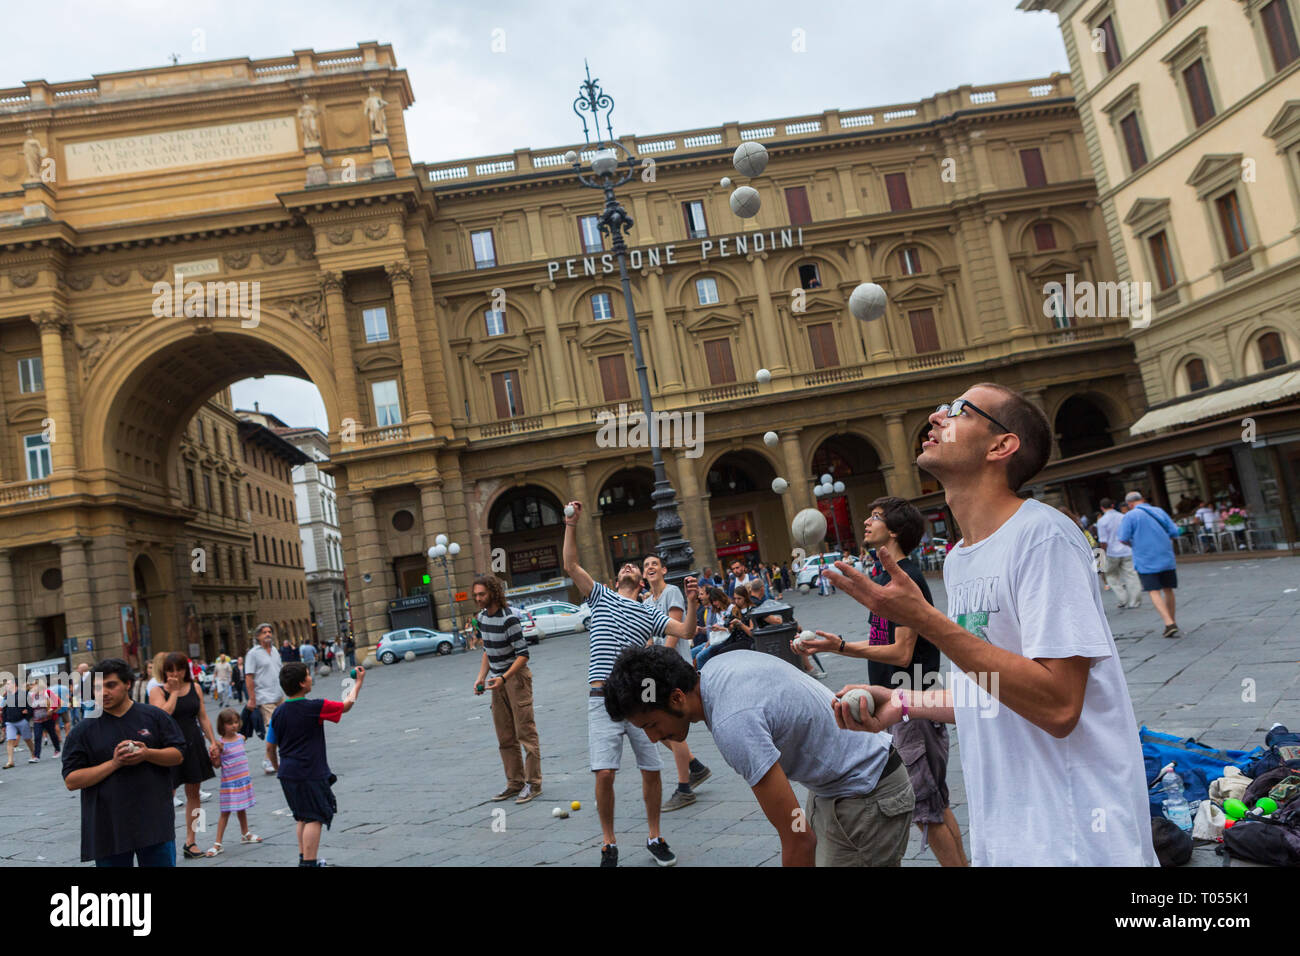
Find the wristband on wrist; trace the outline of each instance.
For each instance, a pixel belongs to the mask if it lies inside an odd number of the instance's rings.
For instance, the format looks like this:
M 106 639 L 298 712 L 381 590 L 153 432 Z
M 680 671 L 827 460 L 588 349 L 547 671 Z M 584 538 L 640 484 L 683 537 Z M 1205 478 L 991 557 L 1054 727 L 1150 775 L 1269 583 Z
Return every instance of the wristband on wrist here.
M 838 635 L 840 640 L 840 646 L 837 653 L 843 653 L 845 648 L 845 640 L 842 635 Z

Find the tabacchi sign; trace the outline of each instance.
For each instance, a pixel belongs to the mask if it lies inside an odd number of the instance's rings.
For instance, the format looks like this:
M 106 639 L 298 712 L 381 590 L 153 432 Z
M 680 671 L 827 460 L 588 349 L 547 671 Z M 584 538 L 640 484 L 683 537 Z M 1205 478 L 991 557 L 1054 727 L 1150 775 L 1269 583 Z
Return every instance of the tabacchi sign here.
M 708 262 L 711 253 L 720 258 L 803 246 L 802 227 L 737 234 L 728 237 L 706 238 L 700 241 L 698 262 Z M 613 253 L 548 261 L 547 265 L 548 279 L 590 277 L 600 274 L 612 274 L 617 267 Z M 676 243 L 666 245 L 632 249 L 628 252 L 628 265 L 633 271 L 645 267 L 657 267 L 663 264 L 678 264 Z

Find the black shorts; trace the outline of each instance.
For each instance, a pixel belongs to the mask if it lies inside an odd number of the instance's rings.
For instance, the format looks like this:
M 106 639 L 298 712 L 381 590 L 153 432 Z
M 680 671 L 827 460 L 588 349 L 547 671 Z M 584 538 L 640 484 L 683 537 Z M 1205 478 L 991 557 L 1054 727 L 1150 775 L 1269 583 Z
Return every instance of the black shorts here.
M 1162 571 L 1149 573 L 1138 573 L 1143 591 L 1150 592 L 1165 589 L 1177 589 L 1177 583 L 1176 570 L 1171 569 Z
M 320 822 L 328 829 L 337 810 L 336 800 L 330 785 L 335 779 L 332 775 L 329 779 L 293 780 L 281 779 L 280 783 L 294 820 L 302 822 Z

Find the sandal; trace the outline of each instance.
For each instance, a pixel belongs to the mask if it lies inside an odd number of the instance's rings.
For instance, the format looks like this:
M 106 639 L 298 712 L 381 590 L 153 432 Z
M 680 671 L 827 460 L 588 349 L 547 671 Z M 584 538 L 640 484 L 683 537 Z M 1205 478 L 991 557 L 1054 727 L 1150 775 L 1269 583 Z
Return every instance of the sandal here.
M 184 858 L 191 859 L 201 858 L 205 855 L 197 849 L 197 845 L 195 843 L 191 843 L 184 846 L 183 851 Z
M 219 842 L 215 842 L 211 848 L 203 855 L 209 858 L 217 856 L 223 852 L 222 844 Z
M 263 842 L 261 837 L 250 831 L 241 835 L 241 844 L 255 844 Z
M 15 766 L 13 762 L 9 762 L 4 765 L 2 769 L 11 769 Z

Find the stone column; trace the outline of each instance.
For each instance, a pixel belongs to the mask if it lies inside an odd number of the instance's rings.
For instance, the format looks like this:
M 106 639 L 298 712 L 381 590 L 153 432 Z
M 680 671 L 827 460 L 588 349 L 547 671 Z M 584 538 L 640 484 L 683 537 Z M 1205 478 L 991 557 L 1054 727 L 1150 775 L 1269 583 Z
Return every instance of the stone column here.
M 354 623 L 360 624 L 363 632 L 357 641 L 359 659 L 363 648 L 372 648 L 388 629 L 387 600 L 389 591 L 381 538 L 376 519 L 373 492 L 364 490 L 351 493 L 352 515 L 358 568 L 362 578 L 358 583 L 361 596 L 360 608 L 353 607 Z M 372 578 L 369 582 L 365 581 L 366 574 Z
M 686 457 L 688 452 L 684 449 L 676 453 L 677 488 L 685 527 L 685 536 L 692 542 L 695 551 L 697 570 L 713 563 L 716 552 L 716 545 L 711 522 L 705 503 L 701 498 L 696 468 L 697 458 Z
M 892 358 L 884 316 L 880 320 L 862 323 L 865 327 L 864 331 L 867 341 L 868 357 L 870 361 L 886 360 Z M 869 239 L 851 239 L 848 243 L 853 253 L 858 283 L 873 282 L 868 251 Z
M 46 411 L 46 418 L 51 421 L 50 435 L 51 463 L 53 473 L 76 473 L 76 437 L 74 433 L 69 400 L 63 339 L 69 329 L 64 315 L 51 311 L 41 311 L 33 318 L 40 331 Z
M 427 557 L 427 551 L 435 542 L 437 534 L 448 534 L 449 539 L 456 540 L 450 533 L 442 487 L 442 479 L 415 482 L 420 493 L 422 526 L 423 531 L 421 545 L 426 553 L 427 572 L 430 576 L 431 592 L 435 607 L 439 609 L 436 619 L 436 626 L 447 631 L 455 626 L 455 607 L 447 607 L 447 579 L 440 562 Z M 449 557 L 450 568 L 453 572 L 458 559 Z M 453 595 L 457 585 L 454 572 L 452 578 Z M 462 551 L 469 546 L 469 542 L 462 543 Z
M 809 473 L 809 466 L 804 463 L 804 457 L 799 437 L 801 429 L 793 428 L 778 433 L 785 462 L 785 477 L 789 485 L 787 493 L 784 497 L 792 503 L 795 512 L 813 506 L 811 488 L 813 480 Z
M 346 426 L 346 421 L 351 420 L 358 430 L 364 428 L 368 417 L 362 419 L 358 403 L 358 392 L 349 326 L 343 295 L 343 277 L 341 272 L 322 272 L 318 278 L 324 295 L 339 404 L 340 421 L 335 426 L 341 432 Z
M 655 365 L 661 395 L 685 391 L 685 385 L 681 380 L 680 365 L 678 354 L 671 344 L 670 321 L 665 309 L 661 277 L 663 273 L 662 268 L 652 268 L 644 271 L 653 316 L 651 328 L 652 339 L 658 360 Z
M 446 372 L 447 397 L 452 424 L 463 426 L 467 424 L 464 389 L 458 367 L 457 357 L 449 343 L 448 315 L 449 301 L 444 298 L 435 298 L 433 312 L 437 333 L 438 355 Z
M 998 214 L 983 217 L 987 226 L 998 283 L 1010 332 L 1014 335 L 1025 334 L 1030 331 L 1022 311 L 1008 252 L 1003 227 L 1006 218 L 1005 214 Z
M 579 562 L 596 580 L 603 580 L 601 557 L 602 553 L 595 513 L 595 502 L 588 497 L 589 493 L 584 464 L 566 464 L 564 468 L 568 483 L 570 499 L 578 501 L 584 506 L 583 514 L 576 527 L 579 556 Z
M 416 325 L 419 338 L 421 355 L 430 359 L 425 365 L 427 387 L 429 391 L 429 409 L 435 424 L 444 434 L 450 434 L 450 423 L 453 408 L 449 405 L 451 390 L 448 378 L 453 370 L 442 361 L 441 344 L 441 325 L 435 308 L 426 254 L 422 252 L 411 261 L 412 275 L 412 294 L 417 317 Z
M 973 344 L 983 339 L 983 329 L 979 321 L 978 299 L 975 293 L 972 281 L 972 272 L 961 225 L 949 226 L 948 233 L 952 235 L 960 269 L 960 277 L 962 296 L 970 312 L 965 329 L 967 342 Z
M 410 263 L 405 259 L 385 264 L 385 271 L 389 279 L 393 294 L 405 390 L 404 423 L 432 422 L 432 417 L 429 410 L 429 398 L 419 341 L 412 294 L 412 271 Z
M 89 539 L 82 537 L 57 539 L 53 543 L 60 547 L 63 606 L 68 637 L 76 637 L 83 646 L 86 638 L 95 636 L 94 608 L 95 604 L 92 579 L 89 571 L 86 552 Z
M 894 493 L 901 497 L 910 498 L 918 496 L 920 491 L 918 478 L 907 433 L 903 424 L 903 413 L 895 412 L 884 415 L 893 470 L 892 474 L 895 488 Z
M 551 410 L 555 411 L 566 410 L 575 407 L 573 392 L 573 376 L 569 368 L 564 345 L 558 327 L 558 319 L 554 302 L 554 283 L 537 283 L 532 288 L 540 295 L 545 333 L 545 365 L 550 374 L 553 402 Z M 539 407 L 536 413 L 541 413 L 544 409 Z
M 863 216 L 862 210 L 858 207 L 858 193 L 854 185 L 851 166 L 837 166 L 836 168 L 844 201 L 844 214 L 846 218 Z
M 11 560 L 12 550 L 3 547 L 0 551 L 0 594 L 6 595 L 6 600 L 0 603 L 0 662 L 10 662 L 15 665 L 21 656 L 21 636 L 18 619 L 18 609 L 15 602 Z M 0 663 L 0 668 L 6 666 Z
M 762 366 L 770 370 L 774 376 L 789 373 L 789 359 L 780 350 L 776 316 L 770 297 L 770 290 L 765 270 L 764 261 L 767 257 L 767 253 L 749 253 L 747 258 L 751 264 L 757 299 L 756 323 L 761 351 Z

